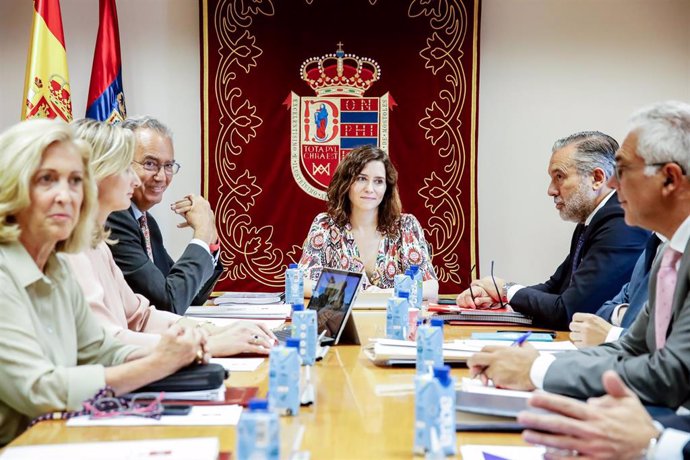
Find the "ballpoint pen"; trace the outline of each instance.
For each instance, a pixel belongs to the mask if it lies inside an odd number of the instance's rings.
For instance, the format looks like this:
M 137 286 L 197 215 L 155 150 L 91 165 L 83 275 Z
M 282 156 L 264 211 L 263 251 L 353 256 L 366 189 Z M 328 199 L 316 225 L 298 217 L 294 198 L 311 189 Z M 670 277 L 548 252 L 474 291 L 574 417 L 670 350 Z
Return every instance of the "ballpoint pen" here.
M 511 343 L 511 347 L 518 347 L 522 345 L 531 335 L 533 331 L 527 331 L 516 339 L 516 340 Z

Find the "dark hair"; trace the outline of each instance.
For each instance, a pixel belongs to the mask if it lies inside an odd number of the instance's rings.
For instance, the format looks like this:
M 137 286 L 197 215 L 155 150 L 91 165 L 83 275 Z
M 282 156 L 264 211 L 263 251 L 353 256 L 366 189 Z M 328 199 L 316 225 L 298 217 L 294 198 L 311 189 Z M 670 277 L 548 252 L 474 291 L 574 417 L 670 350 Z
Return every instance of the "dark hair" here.
M 619 144 L 613 137 L 598 131 L 582 131 L 563 138 L 556 141 L 551 149 L 553 153 L 571 144 L 576 144 L 576 154 L 572 157 L 579 175 L 585 175 L 589 174 L 597 168 L 601 168 L 604 172 L 607 180 L 613 175 L 615 167 L 615 153 L 619 148 Z
M 338 226 L 343 226 L 348 223 L 351 212 L 351 204 L 349 198 L 349 191 L 350 187 L 367 164 L 372 161 L 379 161 L 383 163 L 386 173 L 386 190 L 378 210 L 377 231 L 391 235 L 398 234 L 400 222 L 401 207 L 397 184 L 398 174 L 386 152 L 372 145 L 365 145 L 354 149 L 341 161 L 336 170 L 327 191 L 328 203 L 328 213 Z

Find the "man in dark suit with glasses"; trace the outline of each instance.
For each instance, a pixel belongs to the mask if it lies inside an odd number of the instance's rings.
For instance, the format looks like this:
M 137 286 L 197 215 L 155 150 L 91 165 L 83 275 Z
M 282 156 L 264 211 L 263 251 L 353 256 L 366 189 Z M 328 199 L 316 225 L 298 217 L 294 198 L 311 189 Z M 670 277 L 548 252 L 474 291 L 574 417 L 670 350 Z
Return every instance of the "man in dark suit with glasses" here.
M 179 259 L 174 261 L 164 247 L 160 229 L 156 221 L 148 211 L 162 201 L 163 195 L 180 166 L 174 159 L 174 152 L 171 131 L 159 121 L 151 117 L 128 118 L 121 126 L 134 132 L 136 140 L 134 168 L 141 181 L 141 186 L 135 189 L 129 209 L 112 213 L 105 224 L 111 230 L 111 238 L 118 242 L 110 247 L 116 262 L 133 290 L 149 299 L 157 308 L 183 315 L 189 306 L 202 304 L 206 301 L 223 269 L 218 259 L 219 248 L 214 215 L 209 203 L 201 196 L 190 194 L 171 205 L 171 210 L 185 219 L 178 227 L 191 227 L 194 233 L 192 239 Z

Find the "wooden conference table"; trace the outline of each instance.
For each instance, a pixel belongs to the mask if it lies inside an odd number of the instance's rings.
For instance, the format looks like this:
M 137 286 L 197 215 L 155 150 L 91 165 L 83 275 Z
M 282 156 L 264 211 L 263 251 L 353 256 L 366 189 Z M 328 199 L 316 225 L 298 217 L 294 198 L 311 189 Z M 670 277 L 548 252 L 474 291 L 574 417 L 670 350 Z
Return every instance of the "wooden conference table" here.
M 395 395 L 390 394 L 392 390 L 413 383 L 414 368 L 378 368 L 365 357 L 360 346 L 343 345 L 331 348 L 325 358 L 314 366 L 312 376 L 317 393 L 315 405 L 301 409 L 297 417 L 281 417 L 281 436 L 285 438 L 280 448 L 283 454 L 302 424 L 305 432 L 300 449 L 310 451 L 312 459 L 380 459 L 412 457 L 414 410 L 414 396 L 412 392 Z M 235 450 L 235 427 L 129 427 L 125 429 L 114 427 L 68 428 L 60 420 L 38 423 L 14 441 L 11 446 L 62 443 L 213 436 L 219 438 L 222 453 Z M 366 343 L 369 337 L 383 337 L 385 329 L 385 311 L 354 311 L 354 317 L 362 343 Z M 468 444 L 525 445 L 518 434 L 488 433 L 460 433 L 457 446 Z M 269 365 L 267 359 L 256 372 L 234 372 L 225 384 L 232 386 L 259 386 L 259 396 L 266 396 Z M 496 326 L 446 326 L 443 331 L 446 339 L 468 338 L 472 331 L 480 329 L 488 331 L 496 330 Z M 453 368 L 452 375 L 459 378 L 468 374 L 467 368 Z M 567 333 L 559 333 L 559 339 L 567 339 Z

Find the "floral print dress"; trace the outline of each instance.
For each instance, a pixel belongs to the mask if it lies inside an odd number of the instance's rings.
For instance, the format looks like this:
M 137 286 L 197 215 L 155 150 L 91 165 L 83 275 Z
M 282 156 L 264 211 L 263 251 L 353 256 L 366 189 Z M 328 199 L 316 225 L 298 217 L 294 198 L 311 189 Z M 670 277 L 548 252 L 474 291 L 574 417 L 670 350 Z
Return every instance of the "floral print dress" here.
M 402 214 L 400 218 L 400 234 L 393 237 L 384 234 L 379 245 L 374 272 L 370 279 L 365 275 L 366 283 L 385 289 L 394 287 L 394 278 L 396 274 L 402 274 L 412 265 L 418 265 L 425 281 L 437 278 L 430 259 L 429 246 L 425 239 L 423 230 L 417 219 L 412 214 Z M 332 268 L 356 272 L 364 272 L 364 266 L 349 223 L 342 227 L 338 226 L 327 213 L 321 213 L 314 219 L 304 245 L 299 267 L 306 272 L 309 279 L 317 280 L 321 273 L 322 268 Z

